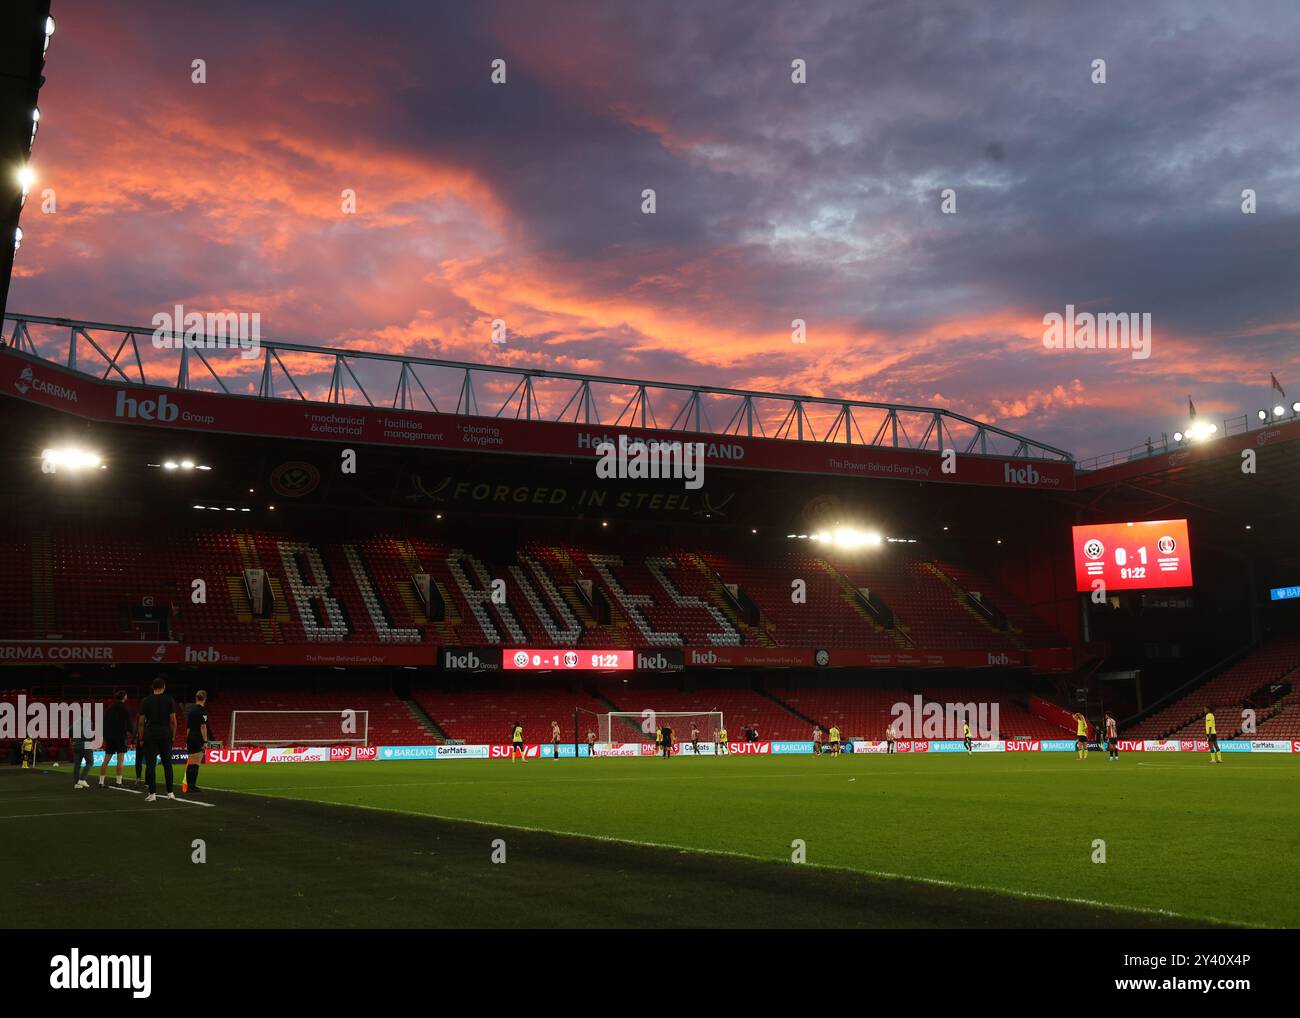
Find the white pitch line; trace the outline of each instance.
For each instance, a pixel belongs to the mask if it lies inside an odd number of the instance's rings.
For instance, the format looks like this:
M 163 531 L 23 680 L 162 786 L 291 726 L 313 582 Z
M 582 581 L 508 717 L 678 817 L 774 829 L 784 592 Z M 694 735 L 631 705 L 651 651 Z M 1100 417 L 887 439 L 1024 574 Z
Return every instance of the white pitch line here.
M 129 788 L 124 786 L 113 784 L 107 784 L 101 787 L 107 788 L 138 795 L 143 793 L 138 790 Z
M 173 800 L 165 799 L 161 799 L 158 801 L 169 801 L 207 807 L 214 807 L 215 803 L 201 801 L 183 797 L 179 797 Z

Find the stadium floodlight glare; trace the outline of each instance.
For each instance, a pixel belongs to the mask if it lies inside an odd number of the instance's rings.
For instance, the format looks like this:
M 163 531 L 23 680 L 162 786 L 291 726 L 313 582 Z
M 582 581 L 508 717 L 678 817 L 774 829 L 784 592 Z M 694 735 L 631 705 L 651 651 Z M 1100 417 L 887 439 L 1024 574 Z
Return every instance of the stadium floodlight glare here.
M 865 532 L 857 531 L 852 528 L 840 528 L 836 533 L 836 543 L 842 546 L 854 547 L 873 546 L 878 546 L 884 543 L 883 536 L 877 532 Z
M 16 177 L 21 189 L 22 196 L 25 198 L 35 180 L 35 172 L 29 165 L 25 165 L 17 170 Z
M 14 235 L 14 248 L 15 252 L 21 247 L 21 243 L 24 235 L 21 227 L 16 227 Z
M 101 457 L 93 452 L 73 447 L 59 449 L 47 448 L 42 451 L 42 469 L 46 472 L 73 471 L 98 468 L 102 465 Z
M 1217 433 L 1217 425 L 1209 423 L 1194 421 L 1185 429 L 1184 438 L 1189 441 L 1198 441 L 1208 439 Z
M 175 470 L 179 468 L 179 466 L 176 462 L 172 461 L 166 461 L 163 465 L 164 469 L 171 470 Z
M 837 526 L 833 531 L 824 530 L 810 535 L 810 539 L 820 543 L 829 544 L 845 550 L 855 550 L 868 546 L 876 546 L 885 542 L 882 535 L 876 532 L 863 531 L 851 526 Z
M 34 107 L 32 113 L 32 118 L 31 143 L 33 143 L 37 133 L 41 116 L 39 108 Z
M 1261 421 L 1266 421 L 1268 416 L 1267 410 L 1261 409 L 1257 411 L 1257 418 Z
M 1293 414 L 1300 414 L 1300 401 L 1296 401 L 1291 405 L 1291 409 Z
M 1285 412 L 1285 408 L 1280 404 L 1273 407 L 1273 413 L 1275 417 L 1279 417 L 1283 416 Z
M 1181 444 L 1184 438 L 1183 432 L 1179 431 L 1175 431 L 1173 436 L 1175 443 Z

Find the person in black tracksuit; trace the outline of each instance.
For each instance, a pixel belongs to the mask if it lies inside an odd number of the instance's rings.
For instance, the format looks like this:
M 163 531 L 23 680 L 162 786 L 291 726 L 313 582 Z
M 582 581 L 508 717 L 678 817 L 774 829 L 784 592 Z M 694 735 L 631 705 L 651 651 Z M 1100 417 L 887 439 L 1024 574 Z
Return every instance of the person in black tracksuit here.
M 104 715 L 104 737 L 105 751 L 99 777 L 99 787 L 104 787 L 110 760 L 116 755 L 116 784 L 120 786 L 122 782 L 123 763 L 131 721 L 130 712 L 125 703 L 127 693 L 123 690 L 115 692 L 114 701 Z
M 165 680 L 160 675 L 152 684 L 153 693 L 142 701 L 137 731 L 137 755 L 143 750 L 145 757 L 145 771 L 149 794 L 146 801 L 154 801 L 156 797 L 156 765 L 160 756 L 163 766 L 167 797 L 175 798 L 173 787 L 172 747 L 176 725 L 176 704 L 174 698 L 166 692 Z

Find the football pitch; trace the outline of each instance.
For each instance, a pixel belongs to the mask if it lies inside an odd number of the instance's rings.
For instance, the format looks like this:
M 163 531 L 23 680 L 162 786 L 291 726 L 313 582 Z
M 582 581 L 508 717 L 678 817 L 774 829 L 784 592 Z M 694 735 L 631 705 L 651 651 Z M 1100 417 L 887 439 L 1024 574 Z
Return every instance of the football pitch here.
M 1300 851 L 1300 770 L 1291 758 L 1235 756 L 1212 766 L 1204 754 L 1130 754 L 1110 765 L 1102 753 L 1017 755 L 885 756 L 398 762 L 203 767 L 198 801 L 145 803 L 143 794 L 113 789 L 73 791 L 67 769 L 0 773 L 0 853 L 6 878 L 0 906 L 23 925 L 38 927 L 222 927 L 615 926 L 975 927 L 1300 926 L 1300 901 L 1292 892 Z

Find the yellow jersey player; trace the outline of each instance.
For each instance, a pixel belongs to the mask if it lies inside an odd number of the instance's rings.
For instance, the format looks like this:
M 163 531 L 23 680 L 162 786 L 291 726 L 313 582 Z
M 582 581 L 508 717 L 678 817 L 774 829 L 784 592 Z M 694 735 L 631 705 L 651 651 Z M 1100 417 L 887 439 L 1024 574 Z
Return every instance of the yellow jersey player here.
M 970 728 L 968 721 L 963 721 L 963 743 L 965 751 L 969 754 L 973 752 L 972 745 L 972 740 Z
M 840 730 L 837 725 L 832 725 L 829 734 L 829 744 L 832 757 L 840 755 Z
M 1222 763 L 1222 756 L 1218 741 L 1215 717 L 1213 713 L 1213 706 L 1208 706 L 1205 711 L 1205 730 L 1209 747 L 1211 763 Z
M 723 727 L 718 730 L 717 737 L 717 755 L 726 755 L 728 752 L 728 736 L 726 728 Z
M 512 729 L 512 737 L 511 735 L 512 749 L 511 756 L 512 760 L 525 761 L 525 749 L 522 722 L 516 722 Z
M 1077 712 L 1073 715 L 1076 721 L 1077 736 L 1076 737 L 1076 758 L 1082 760 L 1086 760 L 1088 755 L 1088 724 L 1086 719 L 1083 714 Z

